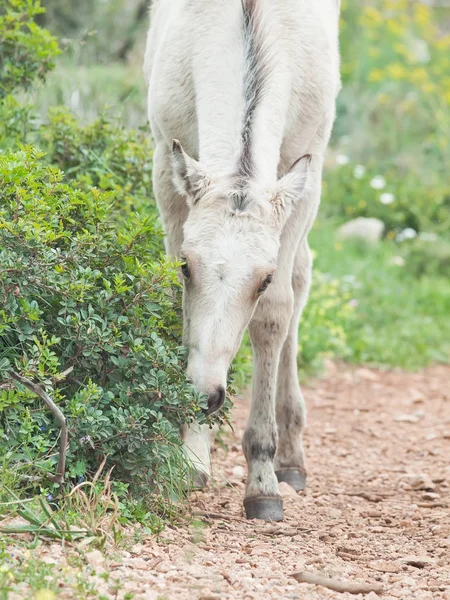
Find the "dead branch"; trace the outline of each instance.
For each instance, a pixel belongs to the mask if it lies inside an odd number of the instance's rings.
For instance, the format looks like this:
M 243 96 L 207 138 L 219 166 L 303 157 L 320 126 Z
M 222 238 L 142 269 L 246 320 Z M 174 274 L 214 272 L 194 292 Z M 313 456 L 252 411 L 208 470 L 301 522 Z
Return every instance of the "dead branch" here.
M 194 511 L 192 516 L 202 517 L 212 519 L 217 519 L 243 522 L 245 520 L 241 517 L 239 517 L 222 513 L 211 512 L 207 511 Z
M 66 457 L 66 453 L 68 438 L 68 434 L 66 420 L 64 415 L 57 405 L 53 401 L 44 389 L 27 378 L 13 371 L 9 371 L 9 376 L 26 387 L 38 396 L 52 412 L 61 428 L 61 432 L 59 446 L 58 473 L 50 477 L 51 480 L 57 483 L 62 484 L 64 480 Z
M 343 593 L 347 592 L 353 594 L 366 594 L 372 592 L 379 593 L 383 593 L 383 586 L 380 584 L 368 584 L 338 580 L 326 577 L 316 573 L 306 572 L 297 572 L 292 575 L 299 583 L 308 583 L 322 586 L 337 592 Z
M 257 532 L 262 535 L 277 535 L 284 536 L 293 537 L 300 534 L 309 533 L 313 531 L 313 529 L 303 528 L 288 528 L 284 529 L 280 527 L 276 527 L 264 528 L 258 529 Z

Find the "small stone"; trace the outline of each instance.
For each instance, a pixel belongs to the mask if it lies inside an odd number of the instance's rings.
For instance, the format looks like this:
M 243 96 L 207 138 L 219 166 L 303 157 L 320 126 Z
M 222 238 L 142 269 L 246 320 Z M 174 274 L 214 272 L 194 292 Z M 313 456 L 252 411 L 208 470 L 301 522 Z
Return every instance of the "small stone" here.
M 441 496 L 440 495 L 439 493 L 431 492 L 427 492 L 422 495 L 423 500 L 429 500 L 427 501 L 439 500 Z
M 393 416 L 393 420 L 396 422 L 402 422 L 417 423 L 420 419 L 420 417 L 416 414 L 401 414 Z
M 149 563 L 142 558 L 138 557 L 139 558 L 134 558 L 126 560 L 126 565 L 132 569 L 141 570 L 145 570 L 145 571 L 149 570 Z
M 240 465 L 236 465 L 238 466 L 233 467 L 232 472 L 233 477 L 240 479 L 244 478 L 245 476 L 245 468 Z
M 341 239 L 357 238 L 362 239 L 370 243 L 375 243 L 379 241 L 383 234 L 385 227 L 384 223 L 380 220 L 375 218 L 370 218 L 361 217 L 350 220 L 341 226 L 338 231 L 338 237 Z
M 401 563 L 421 569 L 428 565 L 432 565 L 436 563 L 436 560 L 430 557 L 426 556 L 408 556 L 401 559 L 400 560 Z
M 405 586 L 411 587 L 415 587 L 416 585 L 416 580 L 411 577 L 406 577 L 402 579 L 400 583 Z
M 357 369 L 355 374 L 359 377 L 366 380 L 375 381 L 379 379 L 378 375 L 374 372 L 369 369 L 365 368 L 360 368 L 358 369 Z
M 402 477 L 402 481 L 403 479 L 409 485 L 411 489 L 416 490 L 421 490 L 432 491 L 435 489 L 435 485 L 430 477 L 424 474 L 410 474 Z
M 86 553 L 85 556 L 86 560 L 91 566 L 96 567 L 100 566 L 101 565 L 105 562 L 105 558 L 103 554 L 98 550 L 93 550 L 91 551 Z
M 379 571 L 385 573 L 398 573 L 400 569 L 398 565 L 394 563 L 386 561 L 379 560 L 369 562 L 369 567 L 374 570 Z
M 280 482 L 279 484 L 279 488 L 281 496 L 286 497 L 297 497 L 297 493 L 288 483 L 284 482 Z

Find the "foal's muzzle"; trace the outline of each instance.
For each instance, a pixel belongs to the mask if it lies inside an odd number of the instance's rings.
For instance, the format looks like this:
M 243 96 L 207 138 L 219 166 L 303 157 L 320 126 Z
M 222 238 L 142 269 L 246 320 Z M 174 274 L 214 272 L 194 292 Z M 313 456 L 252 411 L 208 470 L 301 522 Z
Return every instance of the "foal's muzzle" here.
M 215 391 L 209 394 L 208 399 L 208 407 L 204 414 L 209 415 L 219 410 L 223 406 L 225 398 L 225 390 L 223 386 L 218 386 Z

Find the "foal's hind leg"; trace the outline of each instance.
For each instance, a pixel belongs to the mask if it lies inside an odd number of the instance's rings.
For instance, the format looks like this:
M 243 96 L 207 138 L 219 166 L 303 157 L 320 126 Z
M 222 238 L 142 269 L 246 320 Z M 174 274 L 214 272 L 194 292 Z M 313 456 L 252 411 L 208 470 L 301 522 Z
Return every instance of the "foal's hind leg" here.
M 172 181 L 172 168 L 170 151 L 164 143 L 158 143 L 154 152 L 153 161 L 153 188 L 166 235 L 165 242 L 167 255 L 174 259 L 180 257 L 180 252 L 183 239 L 183 226 L 188 214 L 188 208 L 185 200 L 176 190 Z M 188 426 L 184 426 L 181 433 L 184 443 L 185 452 L 195 470 L 194 487 L 204 487 L 211 474 L 210 457 L 210 430 L 208 426 L 201 426 L 195 424 Z
M 282 350 L 278 370 L 276 404 L 276 417 L 278 433 L 278 442 L 274 465 L 278 481 L 284 481 L 298 491 L 304 489 L 306 480 L 302 439 L 302 431 L 305 424 L 306 414 L 306 409 L 298 378 L 297 356 L 298 344 L 298 328 L 301 314 L 306 302 L 310 286 L 312 262 L 311 253 L 306 238 L 300 244 L 296 254 L 293 271 L 292 284 L 294 292 L 294 310 L 289 327 L 289 331 Z

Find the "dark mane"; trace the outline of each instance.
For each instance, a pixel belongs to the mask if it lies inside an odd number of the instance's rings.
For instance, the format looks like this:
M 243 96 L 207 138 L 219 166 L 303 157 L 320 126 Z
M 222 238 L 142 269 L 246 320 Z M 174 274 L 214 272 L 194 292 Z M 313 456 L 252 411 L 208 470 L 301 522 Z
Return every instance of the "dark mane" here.
M 267 71 L 264 58 L 262 37 L 258 29 L 258 21 L 257 0 L 242 0 L 243 10 L 243 29 L 245 52 L 244 90 L 245 110 L 241 135 L 242 145 L 238 168 L 238 173 L 243 177 L 250 177 L 253 173 L 252 140 L 252 131 L 256 109 L 263 95 Z

